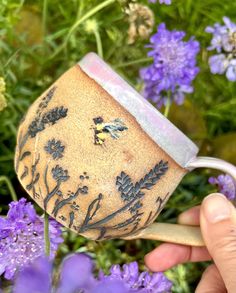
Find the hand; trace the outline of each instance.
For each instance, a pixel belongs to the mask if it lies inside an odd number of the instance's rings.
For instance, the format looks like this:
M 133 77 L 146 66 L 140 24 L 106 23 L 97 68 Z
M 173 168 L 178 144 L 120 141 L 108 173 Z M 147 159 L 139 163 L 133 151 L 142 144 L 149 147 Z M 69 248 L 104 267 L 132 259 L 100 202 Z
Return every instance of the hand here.
M 145 256 L 145 262 L 147 267 L 153 271 L 163 271 L 168 269 L 175 265 L 186 262 L 206 261 L 212 259 L 214 264 L 210 265 L 203 274 L 200 282 L 195 292 L 198 293 L 236 293 L 236 209 L 222 194 L 211 194 L 204 199 L 202 205 L 190 209 L 179 216 L 178 223 L 188 225 L 200 225 L 202 234 L 207 247 L 192 247 L 167 243 L 162 244 L 151 252 Z

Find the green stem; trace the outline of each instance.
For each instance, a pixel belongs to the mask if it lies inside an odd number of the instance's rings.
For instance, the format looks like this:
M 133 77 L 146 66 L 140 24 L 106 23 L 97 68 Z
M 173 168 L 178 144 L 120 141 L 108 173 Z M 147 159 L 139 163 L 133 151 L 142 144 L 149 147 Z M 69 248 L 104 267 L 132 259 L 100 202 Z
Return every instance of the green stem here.
M 95 29 L 94 32 L 95 37 L 97 46 L 97 52 L 100 58 L 101 57 L 103 60 L 103 52 L 102 43 L 99 31 L 97 30 L 99 29 Z
M 169 90 L 167 97 L 167 102 L 165 108 L 164 115 L 167 119 L 168 116 L 171 104 L 171 97 L 170 96 L 171 94 Z
M 120 68 L 129 66 L 141 63 L 144 63 L 152 61 L 154 59 L 151 57 L 146 57 L 148 58 L 144 58 L 135 60 L 129 62 L 121 63 L 119 64 L 114 66 L 114 68 Z
M 52 56 L 51 58 L 54 58 L 67 44 L 73 32 L 77 29 L 79 25 L 98 12 L 104 8 L 115 2 L 117 0 L 105 0 L 105 1 L 99 4 L 89 11 L 83 16 L 74 23 L 74 24 L 70 29 L 66 37 L 64 42 L 63 43 Z
M 42 23 L 43 31 L 44 39 L 46 35 L 47 23 L 47 14 L 48 0 L 44 0 L 43 3 L 43 8 Z
M 45 211 L 44 216 L 44 234 L 45 248 L 45 252 L 46 256 L 50 256 L 50 244 L 49 229 L 49 216 Z
M 14 124 L 12 123 L 14 122 L 10 123 L 9 122 L 9 127 L 11 131 L 13 134 L 14 135 L 16 136 L 17 132 L 17 130 Z
M 4 176 L 0 176 L 0 183 L 3 182 L 6 184 L 10 192 L 12 200 L 15 201 L 17 201 L 17 196 L 12 184 L 8 177 Z
M 8 66 L 14 59 L 16 59 L 18 54 L 21 50 L 19 47 L 9 58 L 3 66 L 4 68 Z
M 14 159 L 14 154 L 9 154 L 11 155 L 1 156 L 0 158 L 0 162 L 11 161 Z
M 108 6 L 117 0 L 106 0 L 95 7 L 85 14 L 82 18 L 78 19 L 75 23 L 71 28 L 67 36 L 66 41 L 67 42 L 71 35 L 77 28 L 80 24 L 95 14 L 99 11 Z

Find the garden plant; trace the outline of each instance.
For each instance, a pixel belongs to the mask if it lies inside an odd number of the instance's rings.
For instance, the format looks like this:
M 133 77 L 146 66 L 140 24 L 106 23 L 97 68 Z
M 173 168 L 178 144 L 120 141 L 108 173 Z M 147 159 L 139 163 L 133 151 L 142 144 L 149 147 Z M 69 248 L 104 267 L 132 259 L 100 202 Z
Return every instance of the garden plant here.
M 236 2 L 215 0 L 58 0 L 0 0 L 0 279 L 0 292 L 31 293 L 47 293 L 51 292 L 66 293 L 106 293 L 110 292 L 119 293 L 161 293 L 168 292 L 183 293 L 194 292 L 203 272 L 210 263 L 206 262 L 181 264 L 164 272 L 150 272 L 145 266 L 143 257 L 161 243 L 155 241 L 139 239 L 127 241 L 120 239 L 101 241 L 88 240 L 64 227 L 46 214 L 41 208 L 34 203 L 18 181 L 15 170 L 14 163 L 17 130 L 20 122 L 31 103 L 62 74 L 90 52 L 95 52 L 104 60 L 174 124 L 196 143 L 200 150 L 201 155 L 218 157 L 236 165 Z M 205 168 L 186 175 L 165 206 L 157 221 L 175 223 L 179 214 L 187 209 L 200 204 L 207 194 L 218 191 L 225 195 L 230 201 L 235 202 L 236 194 L 236 183 L 229 175 L 210 170 Z M 55 159 L 61 158 L 65 147 L 53 139 L 45 150 Z M 36 135 L 38 130 L 32 125 L 30 136 Z

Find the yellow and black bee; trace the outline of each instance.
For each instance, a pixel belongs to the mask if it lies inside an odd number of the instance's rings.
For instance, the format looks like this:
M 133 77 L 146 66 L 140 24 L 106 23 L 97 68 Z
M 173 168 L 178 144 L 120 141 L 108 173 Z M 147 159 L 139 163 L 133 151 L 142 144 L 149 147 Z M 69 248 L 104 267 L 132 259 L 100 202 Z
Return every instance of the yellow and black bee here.
M 111 122 L 109 123 L 105 123 L 102 117 L 97 117 L 93 119 L 95 125 L 94 129 L 95 135 L 94 134 L 95 144 L 100 145 L 102 145 L 105 141 L 106 138 L 110 136 L 114 139 L 118 139 L 119 137 L 119 132 L 121 132 L 128 129 L 125 125 L 123 121 L 121 119 L 117 118 Z

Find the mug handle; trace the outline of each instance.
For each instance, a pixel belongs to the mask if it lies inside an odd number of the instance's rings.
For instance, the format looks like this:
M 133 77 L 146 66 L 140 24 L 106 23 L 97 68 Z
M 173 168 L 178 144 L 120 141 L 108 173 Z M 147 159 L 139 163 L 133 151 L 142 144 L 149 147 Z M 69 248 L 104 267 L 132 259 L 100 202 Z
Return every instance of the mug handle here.
M 163 223 L 154 223 L 149 226 L 135 234 L 128 237 L 124 238 L 125 240 L 140 239 L 144 239 L 157 240 L 161 241 L 193 246 L 205 246 L 204 241 L 201 234 L 200 228 L 195 226 L 191 226 L 175 224 Z M 215 169 L 220 170 L 229 175 L 236 181 L 236 167 L 233 165 L 223 160 L 217 158 L 209 157 L 196 157 L 187 164 L 186 168 L 190 171 L 196 168 L 211 168 Z

